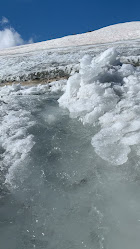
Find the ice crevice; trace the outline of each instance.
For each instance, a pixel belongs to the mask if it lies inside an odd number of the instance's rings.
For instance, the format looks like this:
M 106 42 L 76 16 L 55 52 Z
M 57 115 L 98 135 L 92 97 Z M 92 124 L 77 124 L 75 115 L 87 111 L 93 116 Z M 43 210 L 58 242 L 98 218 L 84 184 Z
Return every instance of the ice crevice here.
M 91 139 L 91 143 L 94 148 L 96 153 L 103 159 L 114 165 L 122 165 L 128 160 L 128 156 L 131 151 L 132 146 L 134 146 L 138 157 L 140 154 L 140 85 L 140 66 L 135 67 L 134 65 L 120 62 L 120 56 L 115 48 L 110 48 L 99 55 L 93 58 L 89 55 L 85 55 L 81 60 L 79 73 L 76 73 L 68 79 L 64 94 L 59 99 L 59 105 L 63 108 L 68 108 L 71 118 L 78 118 L 84 125 L 88 124 L 94 126 L 98 124 L 100 128 L 97 133 L 95 133 Z

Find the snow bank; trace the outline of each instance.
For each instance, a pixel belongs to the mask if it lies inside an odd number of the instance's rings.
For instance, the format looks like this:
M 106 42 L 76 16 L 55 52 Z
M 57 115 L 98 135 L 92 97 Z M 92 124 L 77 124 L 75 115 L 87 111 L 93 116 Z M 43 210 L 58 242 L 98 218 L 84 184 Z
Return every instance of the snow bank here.
M 95 125 L 96 123 L 100 125 L 100 129 L 92 138 L 91 142 L 97 154 L 103 159 L 115 165 L 120 165 L 126 162 L 131 151 L 131 146 L 135 146 L 137 154 L 140 155 L 140 105 L 139 101 L 140 95 L 140 86 L 139 82 L 140 78 L 140 67 L 134 67 L 133 65 L 125 64 L 122 65 L 118 59 L 118 55 L 115 49 L 113 48 L 107 50 L 98 56 L 92 59 L 89 55 L 84 56 L 80 64 L 80 71 L 69 78 L 65 92 L 59 100 L 59 105 L 64 108 L 68 109 L 72 118 L 77 118 L 85 124 Z

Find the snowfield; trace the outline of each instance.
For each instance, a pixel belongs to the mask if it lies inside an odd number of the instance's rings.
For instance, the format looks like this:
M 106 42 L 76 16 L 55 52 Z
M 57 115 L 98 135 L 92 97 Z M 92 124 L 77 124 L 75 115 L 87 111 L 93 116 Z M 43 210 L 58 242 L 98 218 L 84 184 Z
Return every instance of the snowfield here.
M 135 60 L 139 65 L 139 50 L 140 26 L 140 22 L 133 22 L 129 23 L 119 24 L 111 26 L 95 31 L 83 34 L 69 36 L 62 38 L 39 43 L 25 45 L 23 46 L 15 47 L 3 50 L 0 51 L 0 83 L 18 81 L 22 82 L 30 80 L 44 80 L 44 79 L 48 82 L 54 80 L 58 80 L 63 78 L 67 79 L 70 75 L 79 70 L 79 62 L 85 54 L 89 54 L 93 57 L 110 47 L 115 46 L 120 53 L 123 63 L 131 63 L 135 64 Z
M 15 48 L 0 51 L 0 119 L 1 123 L 0 136 L 0 198 L 3 202 L 0 206 L 0 239 L 2 248 L 11 249 L 30 249 L 34 248 L 41 249 L 80 249 L 84 248 L 93 249 L 138 249 L 140 242 L 139 234 L 140 224 L 140 109 L 140 22 L 132 22 L 108 27 L 93 32 Z
M 140 39 L 140 22 L 138 21 L 136 22 L 132 22 L 124 23 L 113 25 L 93 31 L 81 34 L 73 35 L 68 36 L 47 41 L 33 44 L 30 44 L 13 48 L 7 49 L 0 51 L 0 55 L 18 54 L 23 53 L 28 53 L 34 51 L 47 49 L 54 48 L 77 46 L 89 45 L 107 43 L 115 42 L 120 41 L 125 41 L 137 39 Z

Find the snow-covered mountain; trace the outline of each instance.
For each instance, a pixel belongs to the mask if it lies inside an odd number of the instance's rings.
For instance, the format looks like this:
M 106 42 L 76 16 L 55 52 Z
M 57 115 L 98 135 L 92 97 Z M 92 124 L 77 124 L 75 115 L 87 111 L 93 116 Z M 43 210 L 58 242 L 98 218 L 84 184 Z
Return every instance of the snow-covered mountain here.
M 1 122 L 0 131 L 0 185 L 2 205 L 0 205 L 0 242 L 3 249 L 29 249 L 33 248 L 42 249 L 79 249 L 83 248 L 106 249 L 138 249 L 140 244 L 139 231 L 140 193 L 139 189 L 140 179 L 140 49 L 140 21 L 131 23 L 119 24 L 84 34 L 66 37 L 50 41 L 8 49 L 0 51 L 0 118 Z
M 68 47 L 75 46 L 90 45 L 106 43 L 110 43 L 120 41 L 125 41 L 137 39 L 140 39 L 140 21 L 136 21 L 138 22 L 130 22 L 113 25 L 93 31 L 81 34 L 73 35 L 68 36 L 51 40 L 43 42 L 33 44 L 29 44 L 22 46 L 21 46 L 14 48 L 7 49 L 0 51 L 0 55 L 9 54 L 17 54 L 41 50 L 53 48 Z

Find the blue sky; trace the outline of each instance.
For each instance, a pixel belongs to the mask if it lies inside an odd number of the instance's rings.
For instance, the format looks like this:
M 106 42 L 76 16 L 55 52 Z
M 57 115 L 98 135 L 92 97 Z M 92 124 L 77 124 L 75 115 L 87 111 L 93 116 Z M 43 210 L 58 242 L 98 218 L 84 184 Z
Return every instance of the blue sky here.
M 132 21 L 140 21 L 140 1 L 125 1 L 121 0 L 115 1 L 96 0 L 98 1 L 90 0 L 83 1 L 75 0 L 68 1 L 64 0 L 0 0 L 0 20 L 4 16 L 10 21 L 10 25 L 20 34 L 24 40 L 28 40 L 32 37 L 35 42 L 40 41 L 61 37 L 71 34 L 75 34 L 97 29 L 110 25 L 123 22 Z

